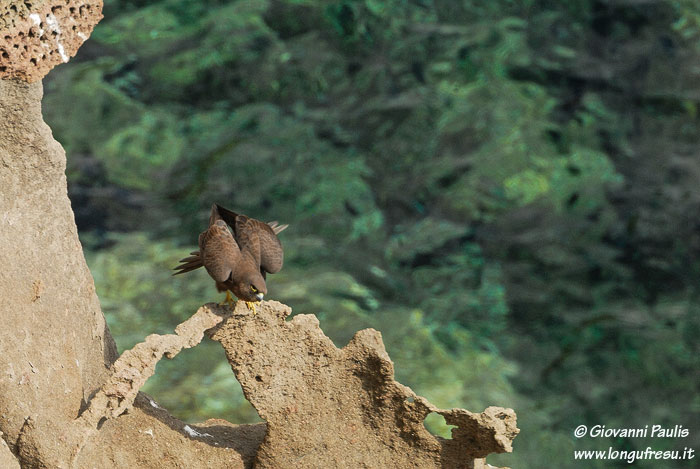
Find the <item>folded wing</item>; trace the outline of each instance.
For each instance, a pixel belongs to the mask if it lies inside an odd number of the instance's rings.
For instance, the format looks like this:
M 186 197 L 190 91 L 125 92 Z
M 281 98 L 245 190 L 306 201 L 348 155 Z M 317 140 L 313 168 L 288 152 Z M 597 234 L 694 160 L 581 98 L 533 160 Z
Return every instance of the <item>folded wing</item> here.
M 217 207 L 213 205 L 208 229 L 201 233 L 199 237 L 199 251 L 192 252 L 190 256 L 180 260 L 180 264 L 174 269 L 178 271 L 174 275 L 188 272 L 203 266 L 214 280 L 222 283 L 228 281 L 240 261 L 241 252 L 238 244 L 225 223 L 218 214 Z
M 214 280 L 218 282 L 226 282 L 230 278 L 232 273 L 235 271 L 240 259 L 241 253 L 238 245 L 223 221 L 220 220 L 216 222 L 200 235 L 199 242 L 202 263 L 207 271 Z
M 216 206 L 219 216 L 233 229 L 233 235 L 241 250 L 246 250 L 250 252 L 259 264 L 262 273 L 276 273 L 283 267 L 283 249 L 277 234 L 286 229 L 288 225 L 280 225 L 276 222 L 267 223 L 235 213 L 218 205 Z

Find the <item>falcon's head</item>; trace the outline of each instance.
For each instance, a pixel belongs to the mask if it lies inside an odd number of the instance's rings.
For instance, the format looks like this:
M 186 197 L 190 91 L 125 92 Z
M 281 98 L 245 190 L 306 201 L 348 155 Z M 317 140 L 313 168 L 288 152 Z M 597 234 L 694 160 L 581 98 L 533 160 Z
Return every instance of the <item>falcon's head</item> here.
M 235 293 L 237 297 L 250 302 L 262 301 L 267 290 L 265 281 L 260 273 L 256 272 L 243 278 L 242 280 L 237 286 Z

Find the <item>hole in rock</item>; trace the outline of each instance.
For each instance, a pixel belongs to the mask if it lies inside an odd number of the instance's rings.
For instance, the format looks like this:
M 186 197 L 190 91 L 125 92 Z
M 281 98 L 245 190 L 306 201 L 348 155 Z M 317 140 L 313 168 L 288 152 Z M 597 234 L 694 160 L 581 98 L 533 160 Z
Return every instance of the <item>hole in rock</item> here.
M 484 467 L 515 467 L 516 463 L 513 458 L 513 453 L 503 453 L 501 454 L 489 454 L 486 459 L 487 465 Z
M 223 419 L 236 424 L 263 422 L 257 412 L 245 398 L 240 385 L 232 371 L 221 345 L 206 338 L 203 342 L 191 349 L 185 349 L 172 359 L 163 358 L 156 366 L 156 373 L 149 379 L 141 390 L 153 398 L 157 404 L 167 409 L 172 415 L 185 422 L 195 424 L 213 418 Z
M 144 259 L 142 248 L 150 241 L 136 237 L 101 248 L 97 247 L 88 235 L 81 235 L 89 266 L 95 279 L 96 287 L 110 331 L 115 340 L 120 354 L 141 342 L 150 334 L 172 334 L 176 326 L 189 318 L 199 307 L 205 280 L 203 276 L 201 287 L 196 279 L 189 282 L 185 288 L 173 288 L 168 267 L 179 257 L 179 249 L 170 258 Z M 206 337 L 193 348 L 183 350 L 172 359 L 163 357 L 157 364 L 155 374 L 149 378 L 140 390 L 152 398 L 155 404 L 164 408 L 173 416 L 189 424 L 197 424 L 213 418 L 226 420 L 235 424 L 263 422 L 257 412 L 245 398 L 240 385 L 231 369 L 221 345 Z M 111 262 L 119 262 L 121 266 L 118 271 L 110 268 Z
M 443 416 L 435 412 L 431 412 L 431 413 L 427 415 L 423 422 L 426 429 L 432 434 L 446 439 L 452 439 L 451 432 L 452 428 L 456 428 L 456 426 L 447 424 Z
M 169 242 L 157 241 L 139 234 L 100 235 L 91 230 L 80 234 L 87 262 L 95 281 L 96 290 L 110 331 L 115 340 L 120 354 L 140 343 L 150 334 L 172 334 L 177 325 L 189 319 L 204 302 L 220 299 L 205 271 L 177 283 L 171 276 L 171 269 L 182 256 L 183 248 Z M 206 337 L 193 348 L 183 350 L 172 359 L 162 358 L 157 364 L 155 374 L 149 378 L 140 390 L 152 398 L 155 404 L 164 408 L 173 416 L 189 424 L 197 424 L 209 419 L 223 419 L 235 424 L 262 422 L 255 409 L 246 399 L 220 344 Z

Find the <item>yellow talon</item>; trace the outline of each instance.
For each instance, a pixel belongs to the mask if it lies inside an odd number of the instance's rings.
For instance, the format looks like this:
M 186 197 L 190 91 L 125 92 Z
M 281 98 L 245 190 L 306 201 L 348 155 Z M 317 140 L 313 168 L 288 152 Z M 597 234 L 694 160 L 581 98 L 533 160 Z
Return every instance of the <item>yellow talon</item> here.
M 235 306 L 236 301 L 232 296 L 229 290 L 227 290 L 226 293 L 226 297 L 222 303 L 219 303 L 220 306 L 224 306 L 227 305 L 231 307 Z
M 246 304 L 251 311 L 252 309 L 253 315 L 256 315 L 256 312 L 255 303 L 251 302 L 246 302 Z

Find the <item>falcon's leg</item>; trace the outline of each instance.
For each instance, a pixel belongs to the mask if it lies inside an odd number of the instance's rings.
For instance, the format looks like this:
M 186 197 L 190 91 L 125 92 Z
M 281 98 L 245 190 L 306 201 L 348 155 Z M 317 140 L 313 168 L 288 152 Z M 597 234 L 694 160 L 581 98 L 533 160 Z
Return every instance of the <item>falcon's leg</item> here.
M 255 304 L 254 302 L 246 302 L 246 304 L 251 311 L 252 309 L 253 315 L 256 315 L 256 311 Z
M 219 303 L 220 306 L 224 306 L 227 305 L 233 307 L 235 306 L 236 301 L 231 295 L 230 291 L 226 289 L 226 297 L 222 303 Z

